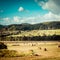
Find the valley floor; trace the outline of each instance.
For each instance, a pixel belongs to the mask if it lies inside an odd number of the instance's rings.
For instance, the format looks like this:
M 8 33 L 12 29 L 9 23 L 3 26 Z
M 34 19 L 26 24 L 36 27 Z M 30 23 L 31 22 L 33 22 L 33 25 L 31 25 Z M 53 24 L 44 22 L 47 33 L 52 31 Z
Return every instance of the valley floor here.
M 0 60 L 60 60 L 60 57 L 47 57 L 35 56 L 28 56 L 24 57 L 6 57 L 0 58 Z
M 29 41 L 25 42 L 10 42 L 6 43 L 6 41 L 5 44 L 7 44 L 8 48 L 8 50 L 15 50 L 20 54 L 25 54 L 25 56 L 19 57 L 1 57 L 0 60 L 60 60 L 60 47 L 58 47 L 60 44 L 60 42 L 56 41 L 46 41 L 42 42 L 44 41 L 40 42 L 41 41 L 33 42 L 35 41 L 31 42 L 32 41 L 28 42 Z

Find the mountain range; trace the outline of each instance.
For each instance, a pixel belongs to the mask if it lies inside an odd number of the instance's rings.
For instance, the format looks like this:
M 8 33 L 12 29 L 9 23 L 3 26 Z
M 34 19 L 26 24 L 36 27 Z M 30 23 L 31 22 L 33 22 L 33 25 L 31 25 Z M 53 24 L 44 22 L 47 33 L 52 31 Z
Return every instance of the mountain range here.
M 60 29 L 60 21 L 54 21 L 52 22 L 46 22 L 34 24 L 23 23 L 21 24 L 17 24 L 5 25 L 1 25 L 0 23 L 0 30 L 4 29 L 7 30 L 24 30 L 22 31 L 29 30 L 42 30 L 55 29 Z

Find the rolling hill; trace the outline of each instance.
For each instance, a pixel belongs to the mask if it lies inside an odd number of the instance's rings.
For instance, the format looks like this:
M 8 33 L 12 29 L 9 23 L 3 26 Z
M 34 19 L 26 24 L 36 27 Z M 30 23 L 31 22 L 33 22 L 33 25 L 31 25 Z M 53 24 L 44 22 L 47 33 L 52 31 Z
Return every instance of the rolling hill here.
M 0 30 L 4 29 L 7 30 L 24 30 L 22 31 L 31 30 L 47 30 L 51 29 L 49 30 L 54 29 L 60 29 L 60 21 L 56 21 L 52 22 L 47 22 L 35 24 L 30 24 L 26 23 L 18 24 L 4 25 L 0 25 Z

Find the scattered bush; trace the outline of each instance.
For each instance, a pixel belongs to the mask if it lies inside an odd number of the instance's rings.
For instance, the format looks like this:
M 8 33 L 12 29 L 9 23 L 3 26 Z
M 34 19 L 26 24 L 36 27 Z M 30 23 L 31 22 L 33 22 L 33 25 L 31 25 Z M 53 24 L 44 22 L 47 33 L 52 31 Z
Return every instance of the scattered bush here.
M 32 55 L 34 55 L 34 51 L 32 50 L 30 50 Z
M 39 47 L 40 50 L 43 48 Z
M 34 56 L 39 56 L 39 54 L 34 54 Z
M 3 44 L 5 43 L 0 42 L 0 49 L 7 49 L 7 45 Z
M 36 46 L 36 44 L 32 44 L 32 46 Z
M 45 49 L 44 47 L 44 51 L 47 51 L 46 47 Z
M 12 57 L 19 56 L 17 51 L 13 50 L 1 49 L 0 52 L 0 57 Z
M 60 45 L 57 46 L 60 48 Z

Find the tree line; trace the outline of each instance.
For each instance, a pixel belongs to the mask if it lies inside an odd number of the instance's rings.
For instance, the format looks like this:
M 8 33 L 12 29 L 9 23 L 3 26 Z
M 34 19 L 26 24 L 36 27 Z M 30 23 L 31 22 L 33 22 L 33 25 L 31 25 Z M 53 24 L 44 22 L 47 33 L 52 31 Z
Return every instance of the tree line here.
M 49 36 L 43 35 L 45 36 L 30 36 L 32 37 L 28 36 L 26 36 L 20 37 L 22 36 L 18 37 L 14 37 L 10 36 L 11 37 L 3 36 L 5 37 L 1 36 L 0 39 L 0 41 L 60 41 L 60 35 L 55 35 Z

